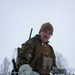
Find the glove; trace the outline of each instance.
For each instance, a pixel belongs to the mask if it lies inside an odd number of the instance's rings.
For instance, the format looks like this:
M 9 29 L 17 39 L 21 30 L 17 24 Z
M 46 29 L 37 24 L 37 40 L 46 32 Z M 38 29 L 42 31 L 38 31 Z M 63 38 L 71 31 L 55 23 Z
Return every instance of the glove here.
M 57 67 L 53 67 L 51 71 L 52 74 L 58 74 L 58 68 Z
M 30 75 L 32 71 L 32 68 L 27 64 L 22 65 L 19 69 L 19 75 Z
M 33 69 L 27 64 L 22 65 L 19 69 L 19 74 L 17 75 L 40 75 L 36 72 L 31 70 Z

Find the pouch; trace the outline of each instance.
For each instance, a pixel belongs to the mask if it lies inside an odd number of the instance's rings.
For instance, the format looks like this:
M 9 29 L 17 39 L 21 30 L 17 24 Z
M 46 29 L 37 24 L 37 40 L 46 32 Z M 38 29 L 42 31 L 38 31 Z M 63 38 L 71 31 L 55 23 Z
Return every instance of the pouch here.
M 43 56 L 43 57 L 38 58 L 37 61 L 37 68 L 39 73 L 44 73 L 42 74 L 50 73 L 50 71 L 52 64 L 52 58 Z

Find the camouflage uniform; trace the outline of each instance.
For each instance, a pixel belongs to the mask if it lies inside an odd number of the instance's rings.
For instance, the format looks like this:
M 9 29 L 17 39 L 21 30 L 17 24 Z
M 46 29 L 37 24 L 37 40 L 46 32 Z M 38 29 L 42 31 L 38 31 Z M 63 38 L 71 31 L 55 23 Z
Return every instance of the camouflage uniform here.
M 33 69 L 35 71 L 39 73 L 41 74 L 39 75 L 50 75 L 50 69 L 51 71 L 52 66 L 56 67 L 56 62 L 55 55 L 53 49 L 48 43 L 49 42 L 43 43 L 42 42 L 40 37 L 41 36 L 37 34 L 37 35 L 32 38 L 31 39 L 26 41 L 22 46 L 19 51 L 16 61 L 16 65 L 18 70 L 20 66 L 24 64 L 29 64 Z M 46 67 L 43 66 L 44 62 L 43 64 L 43 58 L 46 58 L 44 57 L 51 58 L 52 58 L 53 61 L 52 61 L 51 69 L 48 65 L 47 67 L 48 62 L 46 65 Z M 43 46 L 43 50 L 38 57 L 33 66 L 30 65 L 32 61 L 33 61 L 35 57 L 38 53 L 40 50 L 37 48 L 41 48 L 39 47 Z

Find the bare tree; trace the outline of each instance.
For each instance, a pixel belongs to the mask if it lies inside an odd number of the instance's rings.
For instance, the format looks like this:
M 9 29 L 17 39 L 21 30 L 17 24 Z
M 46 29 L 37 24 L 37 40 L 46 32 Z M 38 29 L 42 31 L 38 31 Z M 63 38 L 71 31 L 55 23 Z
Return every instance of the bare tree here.
M 5 57 L 2 64 L 1 63 L 0 69 L 1 73 L 7 75 L 4 73 L 8 73 L 10 69 L 10 62 L 7 57 Z
M 57 52 L 56 54 L 57 64 L 58 68 L 63 69 L 65 69 L 67 74 L 65 75 L 75 75 L 75 70 L 72 68 L 70 68 L 68 63 L 64 57 L 63 56 L 63 55 Z
M 59 68 L 63 68 L 67 69 L 68 68 L 68 64 L 66 60 L 63 56 L 63 55 L 57 52 L 56 55 L 57 61 L 57 65 Z

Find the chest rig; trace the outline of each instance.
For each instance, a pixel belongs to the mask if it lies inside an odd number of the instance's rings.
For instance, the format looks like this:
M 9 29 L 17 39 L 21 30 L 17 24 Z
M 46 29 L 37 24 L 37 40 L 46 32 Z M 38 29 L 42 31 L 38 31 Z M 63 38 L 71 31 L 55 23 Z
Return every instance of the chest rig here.
M 43 43 L 37 40 L 35 40 L 36 42 L 35 43 L 35 47 L 34 58 L 31 64 L 31 66 L 33 69 L 34 70 L 40 73 L 41 74 L 49 74 L 50 72 L 50 68 L 51 70 L 52 63 L 51 50 L 50 46 L 46 43 Z

